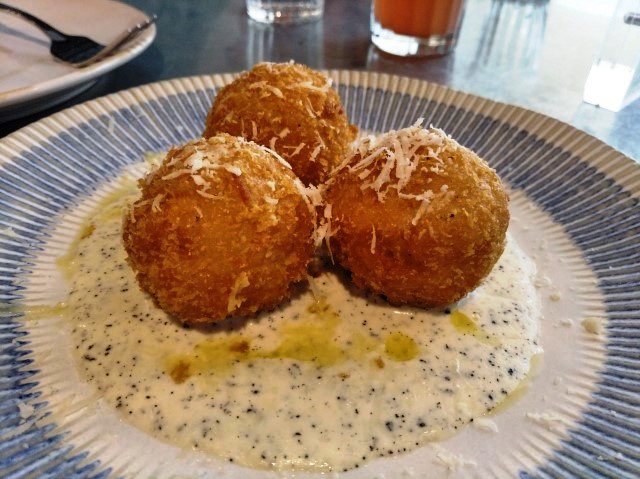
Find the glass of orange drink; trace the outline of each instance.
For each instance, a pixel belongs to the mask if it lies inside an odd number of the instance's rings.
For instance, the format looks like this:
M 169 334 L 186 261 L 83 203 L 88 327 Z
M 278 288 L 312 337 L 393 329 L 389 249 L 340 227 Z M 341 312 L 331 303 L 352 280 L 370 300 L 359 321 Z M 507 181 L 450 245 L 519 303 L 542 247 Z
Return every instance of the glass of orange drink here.
M 444 55 L 452 51 L 455 46 L 460 28 L 464 5 L 464 0 L 372 0 L 371 21 L 372 42 L 380 49 L 385 52 L 401 56 L 431 56 Z

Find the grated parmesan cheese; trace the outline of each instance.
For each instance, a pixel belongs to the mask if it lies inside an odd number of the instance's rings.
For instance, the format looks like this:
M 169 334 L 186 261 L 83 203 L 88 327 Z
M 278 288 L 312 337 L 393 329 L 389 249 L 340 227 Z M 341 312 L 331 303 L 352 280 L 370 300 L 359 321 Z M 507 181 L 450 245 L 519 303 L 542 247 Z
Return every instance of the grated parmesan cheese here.
M 166 194 L 159 194 L 153 199 L 152 203 L 151 208 L 154 213 L 163 211 L 161 210 L 160 204 L 165 195 Z
M 290 170 L 292 169 L 290 164 L 280 155 L 274 150 L 269 148 L 262 145 L 257 145 L 259 148 L 271 154 L 277 161 Z
M 559 320 L 559 324 L 562 326 L 566 327 L 570 327 L 573 326 L 574 323 L 572 319 L 568 318 L 563 318 Z
M 552 285 L 552 281 L 551 280 L 548 276 L 544 275 L 543 276 L 537 277 L 534 281 L 534 286 L 537 288 L 543 288 L 548 287 Z
M 235 310 L 244 302 L 246 298 L 238 296 L 241 290 L 249 286 L 250 284 L 247 273 L 243 271 L 236 279 L 233 285 L 230 293 L 228 299 L 228 305 L 227 309 L 228 313 L 230 313 Z
M 495 433 L 499 432 L 497 424 L 491 419 L 484 417 L 479 417 L 474 419 L 473 423 L 476 428 L 485 432 L 491 432 Z
M 265 88 L 272 92 L 276 97 L 280 98 L 284 98 L 284 96 L 281 90 L 278 88 L 274 86 L 270 85 L 266 84 L 268 85 L 265 85 Z
M 225 164 L 221 166 L 227 171 L 235 175 L 236 176 L 241 176 L 242 174 L 242 170 L 238 167 L 233 165 Z
M 375 254 L 376 242 L 376 233 L 375 226 L 372 226 L 372 234 L 370 250 L 371 254 Z
M 277 205 L 279 201 L 278 199 L 265 195 L 264 198 L 267 203 L 273 205 Z
M 478 465 L 476 462 L 465 458 L 461 455 L 456 454 L 438 445 L 433 446 L 436 451 L 436 457 L 449 471 L 453 472 L 465 467 L 470 466 L 474 467 Z
M 305 81 L 291 84 L 287 88 L 294 89 L 305 89 L 316 92 L 321 93 L 327 93 L 331 85 L 331 79 L 327 79 L 330 80 L 321 87 L 316 86 L 310 81 Z
M 307 111 L 312 118 L 316 118 L 318 116 L 317 115 L 308 97 L 306 100 L 305 107 Z
M 322 148 L 322 144 L 321 146 L 320 144 L 316 146 L 312 152 L 309 158 L 309 160 L 315 162 L 317 157 L 320 152 Z
M 290 157 L 297 155 L 304 147 L 306 143 L 302 142 L 295 148 L 293 152 L 288 155 Z
M 263 80 L 264 81 L 255 82 L 249 85 L 248 89 L 259 89 L 266 90 L 264 93 L 268 94 L 271 93 L 279 98 L 284 98 L 282 91 L 278 88 L 272 85 L 269 85 L 267 81 Z
M 556 413 L 526 413 L 526 418 L 543 426 L 548 430 L 554 432 L 561 431 L 566 426 L 566 422 L 564 418 Z
M 214 195 L 202 190 L 196 190 L 196 193 L 203 197 L 211 199 L 219 199 L 219 196 Z
M 458 144 L 441 130 L 433 127 L 426 129 L 422 128 L 422 119 L 418 119 L 411 127 L 399 130 L 394 130 L 379 136 L 369 135 L 358 140 L 354 145 L 353 154 L 337 170 L 347 167 L 350 172 L 357 175 L 363 182 L 361 186 L 362 190 L 371 189 L 377 193 L 379 201 L 383 202 L 389 190 L 393 188 L 400 194 L 410 181 L 413 174 L 425 157 L 436 162 L 436 166 L 439 172 L 443 163 L 440 156 L 447 143 L 457 149 Z M 433 192 L 427 196 L 427 190 L 420 195 L 414 195 L 413 199 L 418 199 L 421 203 L 412 224 L 416 223 L 425 210 L 433 196 Z M 380 165 L 379 173 L 372 177 L 375 165 Z M 450 193 L 446 187 L 439 192 L 443 194 Z
M 409 199 L 420 201 L 420 205 L 413 218 L 411 222 L 412 225 L 417 225 L 418 221 L 427 210 L 431 202 L 435 196 L 431 190 L 427 190 L 419 195 L 414 195 L 401 193 L 397 193 L 400 198 Z
M 286 128 L 282 129 L 278 135 L 281 139 L 286 137 L 290 132 L 289 128 L 284 127 Z
M 169 180 L 174 179 L 182 175 L 187 174 L 191 174 L 191 169 L 180 169 L 167 174 L 162 177 L 162 180 Z
M 202 176 L 195 174 L 197 175 L 192 175 L 192 178 L 194 182 L 197 186 L 202 186 L 209 185 L 209 184 Z
M 332 204 L 326 204 L 324 208 L 323 215 L 315 229 L 313 236 L 314 243 L 317 247 L 324 241 L 327 247 L 328 252 L 333 264 L 334 261 L 330 243 L 330 239 L 339 229 L 333 230 L 332 225 Z M 322 202 L 320 198 L 319 202 Z

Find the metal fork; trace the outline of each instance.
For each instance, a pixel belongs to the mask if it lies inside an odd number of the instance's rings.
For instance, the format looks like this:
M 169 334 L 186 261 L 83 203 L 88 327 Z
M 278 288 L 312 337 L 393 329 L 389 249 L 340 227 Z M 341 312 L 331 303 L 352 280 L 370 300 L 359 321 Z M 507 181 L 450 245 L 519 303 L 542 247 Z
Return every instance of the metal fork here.
M 40 19 L 26 12 L 12 6 L 0 2 L 0 10 L 13 14 L 34 24 L 51 40 L 50 52 L 54 58 L 79 68 L 95 62 L 105 57 L 112 52 L 135 38 L 143 31 L 155 23 L 157 17 L 154 15 L 126 30 L 107 45 L 100 44 L 86 37 L 69 35 L 62 32 Z

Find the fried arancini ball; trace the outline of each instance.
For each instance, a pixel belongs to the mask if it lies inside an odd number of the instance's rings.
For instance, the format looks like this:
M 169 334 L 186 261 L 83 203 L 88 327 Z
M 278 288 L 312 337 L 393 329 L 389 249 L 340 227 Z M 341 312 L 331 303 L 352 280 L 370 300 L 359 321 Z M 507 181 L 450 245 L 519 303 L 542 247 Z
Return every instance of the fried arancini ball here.
M 229 316 L 242 316 L 273 308 L 289 295 L 293 283 L 306 277 L 306 268 L 315 250 L 312 239 L 315 221 L 315 211 L 305 195 L 305 188 L 283 160 L 264 148 L 250 141 L 224 134 L 205 139 L 200 139 L 170 150 L 160 167 L 138 183 L 143 195 L 132 206 L 124 221 L 123 238 L 130 264 L 135 272 L 140 286 L 153 297 L 161 308 L 185 323 L 212 323 Z
M 260 63 L 219 91 L 207 117 L 204 138 L 222 132 L 244 137 L 278 152 L 289 163 L 305 185 L 318 185 L 326 180 L 331 172 L 347 155 L 358 129 L 349 124 L 338 94 L 331 87 L 331 82 L 328 77 L 303 65 L 292 63 Z
M 391 303 L 430 307 L 442 306 L 457 301 L 478 286 L 491 270 L 503 252 L 509 219 L 508 196 L 498 176 L 483 160 L 436 129 L 423 129 L 418 121 L 413 127 L 362 140 L 357 146 L 355 154 L 347 160 L 331 181 L 326 197 L 331 222 L 329 244 L 341 264 L 350 271 L 356 285 L 387 297 Z

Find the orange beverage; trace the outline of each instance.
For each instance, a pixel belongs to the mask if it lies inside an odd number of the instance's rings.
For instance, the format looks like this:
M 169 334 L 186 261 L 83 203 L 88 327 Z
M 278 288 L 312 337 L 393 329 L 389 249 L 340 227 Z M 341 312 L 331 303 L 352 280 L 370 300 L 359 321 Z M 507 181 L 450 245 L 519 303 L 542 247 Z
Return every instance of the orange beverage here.
M 462 14 L 464 0 L 373 0 L 372 9 L 372 40 L 378 47 L 387 52 L 405 56 L 410 55 L 423 55 L 444 54 L 449 52 L 455 44 Z

